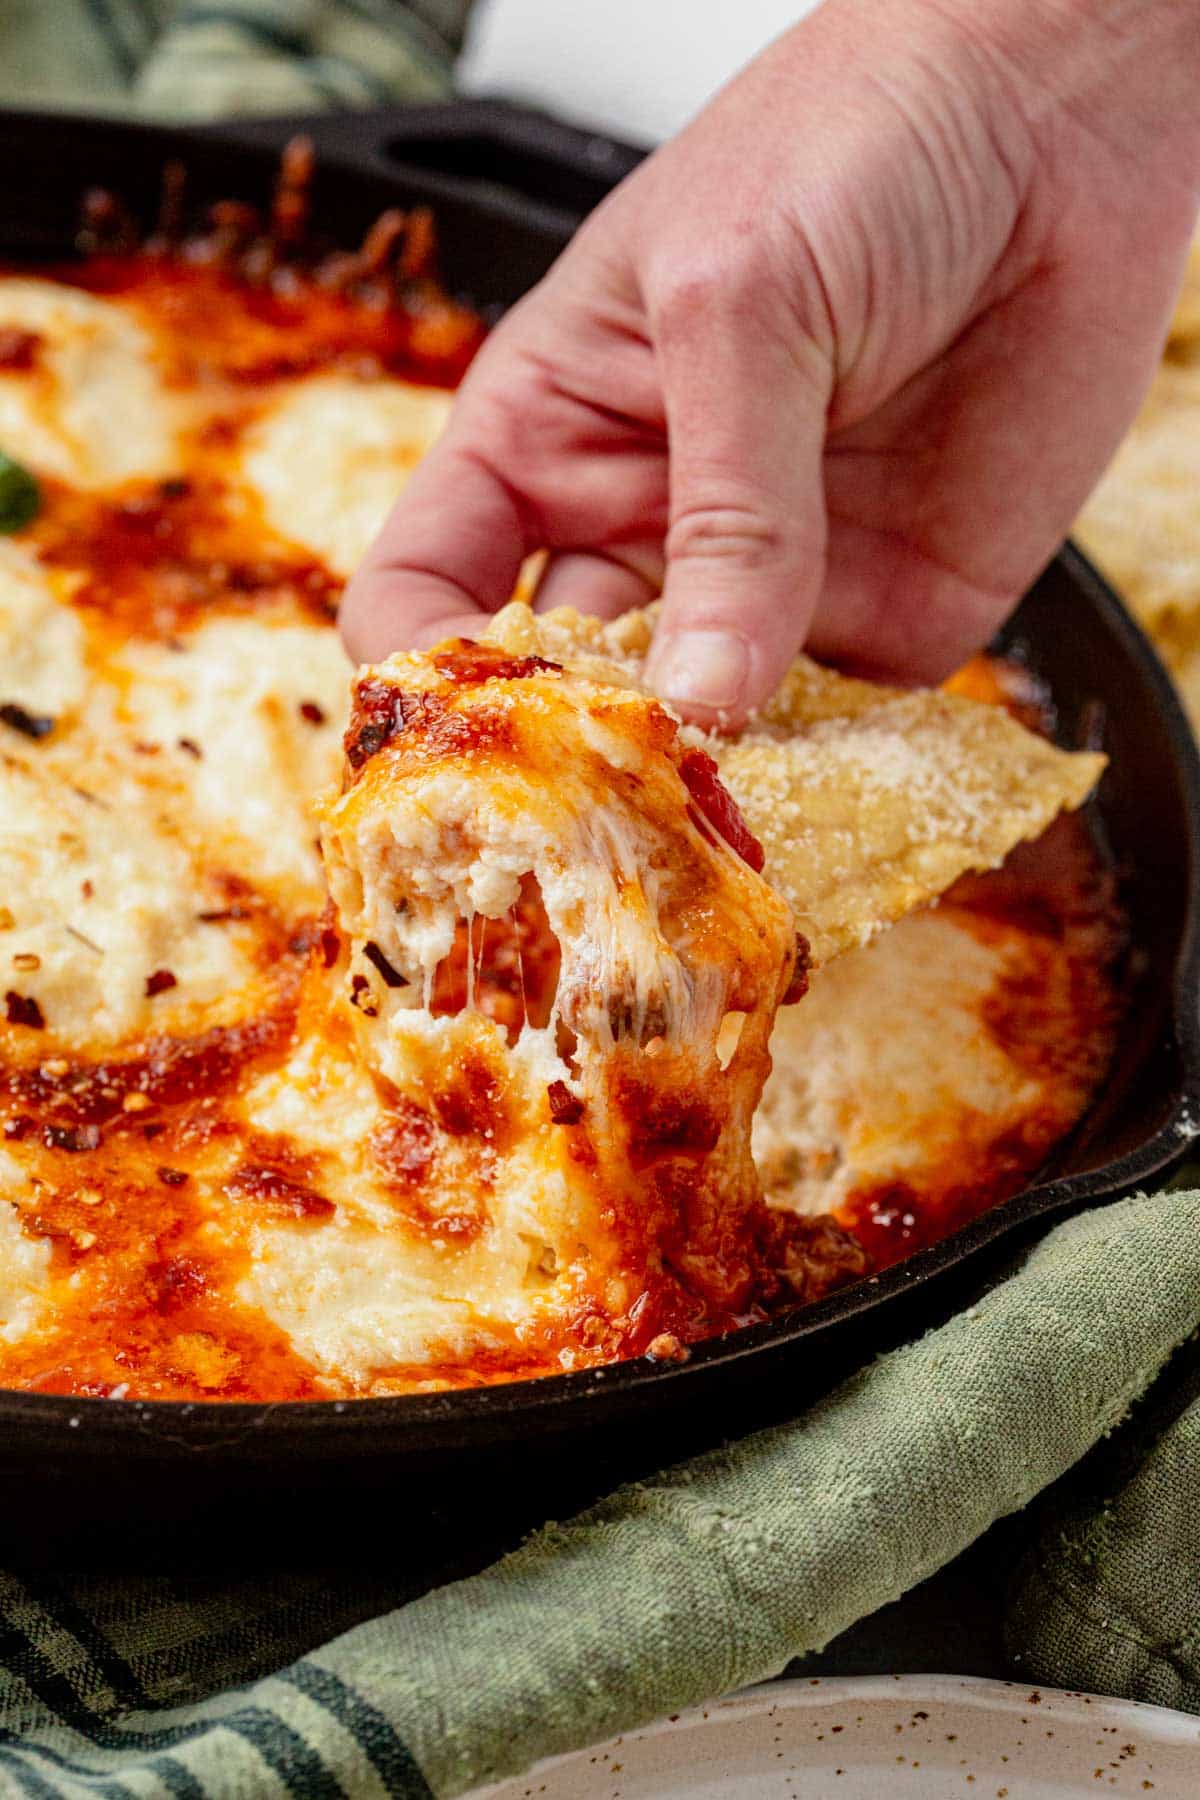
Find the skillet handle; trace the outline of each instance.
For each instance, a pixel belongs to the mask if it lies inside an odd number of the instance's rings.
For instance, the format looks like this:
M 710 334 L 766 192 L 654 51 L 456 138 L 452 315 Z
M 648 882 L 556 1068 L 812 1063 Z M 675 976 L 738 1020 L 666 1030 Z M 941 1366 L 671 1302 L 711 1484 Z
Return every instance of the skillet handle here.
M 648 153 L 647 149 L 575 127 L 537 110 L 489 100 L 463 100 L 424 105 L 404 105 L 282 118 L 240 118 L 201 128 L 229 138 L 281 144 L 295 131 L 311 137 L 320 159 L 345 160 L 401 183 L 408 173 L 451 194 L 490 198 L 496 210 L 565 237 Z
M 388 120 L 381 153 L 402 164 L 471 178 L 540 205 L 549 204 L 572 216 L 577 225 L 647 154 L 646 149 L 577 128 L 540 111 L 492 101 L 467 101 L 440 106 L 399 110 Z

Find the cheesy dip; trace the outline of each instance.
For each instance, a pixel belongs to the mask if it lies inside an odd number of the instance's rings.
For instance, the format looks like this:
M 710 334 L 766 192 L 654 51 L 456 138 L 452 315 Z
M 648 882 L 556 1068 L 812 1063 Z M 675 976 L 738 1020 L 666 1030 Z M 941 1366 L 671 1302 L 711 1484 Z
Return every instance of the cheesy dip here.
M 1079 819 L 1049 820 L 1084 801 L 1100 760 L 1066 757 L 1018 723 L 1010 673 L 981 663 L 950 694 L 893 696 L 803 664 L 754 730 L 730 745 L 689 736 L 638 684 L 650 622 L 611 627 L 508 608 L 485 646 L 458 644 L 352 676 L 333 625 L 341 587 L 413 466 L 440 430 L 483 327 L 429 279 L 427 222 L 390 216 L 359 253 L 307 265 L 239 207 L 220 207 L 205 235 L 0 275 L 0 1164 L 0 1385 L 96 1396 L 252 1400 L 372 1395 L 491 1383 L 638 1354 L 684 1355 L 689 1341 L 830 1291 L 1014 1190 L 1081 1113 L 1105 1070 L 1118 1018 L 1119 923 L 1110 882 Z

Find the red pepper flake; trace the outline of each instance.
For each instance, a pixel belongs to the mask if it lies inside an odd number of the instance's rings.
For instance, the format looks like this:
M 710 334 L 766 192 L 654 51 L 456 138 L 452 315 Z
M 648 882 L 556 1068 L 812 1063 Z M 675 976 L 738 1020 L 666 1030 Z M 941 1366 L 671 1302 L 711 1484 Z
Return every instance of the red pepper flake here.
M 338 933 L 333 927 L 325 927 L 320 932 L 318 941 L 321 954 L 322 965 L 326 968 L 332 968 L 337 961 L 340 953 L 341 941 Z
M 363 954 L 381 976 L 386 986 L 390 989 L 404 988 L 410 984 L 407 978 L 397 971 L 374 941 L 368 941 L 364 946 Z
M 243 1165 L 234 1172 L 225 1185 L 225 1192 L 232 1198 L 264 1202 L 271 1210 L 284 1215 L 314 1219 L 331 1217 L 336 1210 L 335 1204 L 322 1194 L 269 1166 Z
M 202 758 L 203 754 L 201 747 L 191 738 L 182 736 L 177 739 L 178 748 L 197 760 Z
M 56 721 L 53 716 L 33 714 L 17 703 L 8 702 L 0 705 L 0 720 L 11 728 L 32 739 L 39 740 L 47 736 L 53 731 Z
M 355 974 L 351 979 L 350 1002 L 367 1017 L 376 1017 L 378 1013 L 378 1005 L 367 978 L 360 974 Z
M 455 682 L 465 685 L 476 685 L 492 679 L 512 680 L 525 679 L 541 673 L 562 674 L 562 665 L 534 655 L 513 657 L 499 647 L 459 637 L 433 656 L 434 665 L 440 673 Z
M 178 985 L 177 978 L 169 969 L 159 969 L 154 971 L 147 977 L 145 985 L 145 997 L 153 997 L 163 992 L 174 988 Z
M 81 894 L 84 899 L 90 899 L 94 894 L 94 885 L 91 880 L 85 878 L 81 883 Z
M 812 959 L 810 947 L 806 938 L 797 930 L 796 937 L 796 959 L 791 979 L 781 1001 L 783 1005 L 794 1004 L 804 997 L 809 987 L 812 968 Z
M 168 1166 L 159 1166 L 156 1172 L 158 1180 L 169 1187 L 180 1187 L 188 1183 L 189 1177 L 187 1172 Z
M 3 1127 L 3 1135 L 6 1140 L 13 1141 L 19 1141 L 25 1138 L 34 1127 L 35 1122 L 29 1115 L 15 1115 L 5 1121 Z
M 36 357 L 43 341 L 39 333 L 12 326 L 0 327 L 0 368 L 7 372 L 26 372 L 33 368 Z
M 45 1125 L 42 1130 L 42 1138 L 47 1148 L 58 1149 L 73 1153 L 79 1153 L 93 1150 L 99 1146 L 101 1134 L 99 1126 L 94 1123 L 68 1127 Z
M 302 700 L 298 705 L 300 716 L 307 722 L 315 726 L 324 725 L 327 716 L 324 710 L 317 702 L 310 700 Z
M 6 1015 L 8 1023 L 40 1030 L 45 1028 L 45 1019 L 39 1004 L 33 997 L 23 995 L 11 989 L 5 994 Z
M 549 1084 L 547 1090 L 551 1118 L 556 1124 L 571 1125 L 578 1123 L 583 1116 L 585 1108 L 582 1100 L 571 1092 L 565 1083 L 560 1078 Z
M 354 715 L 345 737 L 344 746 L 350 766 L 356 770 L 406 728 L 411 721 L 412 699 L 397 690 L 391 683 L 374 679 L 365 679 L 356 687 Z
M 762 845 L 752 834 L 739 808 L 720 778 L 718 766 L 712 757 L 697 748 L 684 751 L 679 766 L 680 776 L 704 818 L 753 871 L 762 872 L 765 855 Z
M 161 498 L 167 500 L 183 499 L 189 497 L 192 491 L 192 484 L 188 478 L 180 476 L 164 478 L 158 483 L 158 490 Z

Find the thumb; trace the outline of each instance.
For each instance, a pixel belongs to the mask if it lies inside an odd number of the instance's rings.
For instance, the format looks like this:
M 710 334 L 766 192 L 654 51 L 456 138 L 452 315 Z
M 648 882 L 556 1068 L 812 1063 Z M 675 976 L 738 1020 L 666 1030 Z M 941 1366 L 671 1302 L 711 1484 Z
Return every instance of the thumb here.
M 696 723 L 721 728 L 738 724 L 775 689 L 806 636 L 823 586 L 826 536 L 823 456 L 830 375 L 826 361 L 811 340 L 798 345 L 777 331 L 761 331 L 744 309 L 697 306 L 681 328 L 666 328 L 655 345 L 663 383 L 669 454 L 670 511 L 662 610 L 647 674 L 656 691 Z

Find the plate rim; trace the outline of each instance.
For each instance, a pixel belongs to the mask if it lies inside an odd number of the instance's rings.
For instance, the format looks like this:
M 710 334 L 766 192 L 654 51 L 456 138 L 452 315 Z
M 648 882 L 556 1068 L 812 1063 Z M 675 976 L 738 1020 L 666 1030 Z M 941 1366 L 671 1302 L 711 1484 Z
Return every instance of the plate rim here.
M 528 1784 L 537 1776 L 555 1772 L 616 1742 L 717 1729 L 725 1721 L 770 1716 L 774 1710 L 800 1712 L 812 1707 L 892 1698 L 903 1705 L 957 1702 L 1005 1717 L 1021 1717 L 1021 1709 L 1037 1704 L 1040 1719 L 1084 1720 L 1137 1730 L 1144 1745 L 1166 1749 L 1200 1747 L 1200 1716 L 1149 1702 L 1011 1679 L 931 1672 L 906 1674 L 787 1676 L 747 1687 L 619 1734 L 538 1760 L 523 1773 L 468 1790 L 462 1800 L 500 1800 L 516 1781 Z

